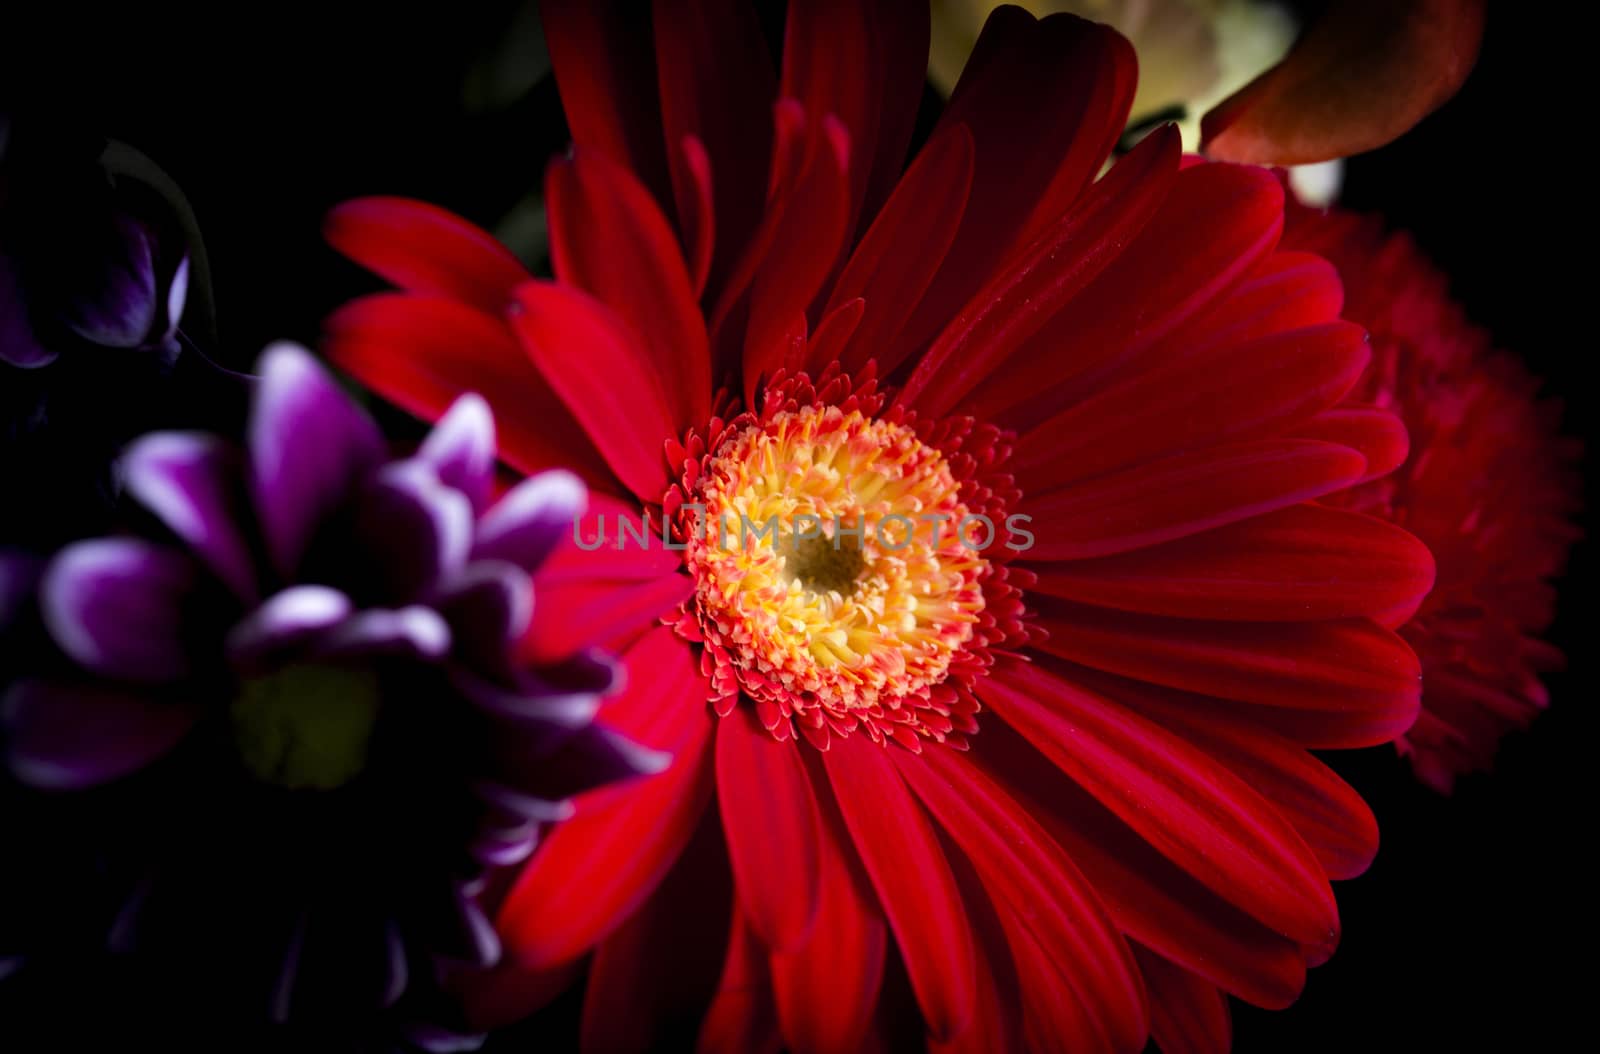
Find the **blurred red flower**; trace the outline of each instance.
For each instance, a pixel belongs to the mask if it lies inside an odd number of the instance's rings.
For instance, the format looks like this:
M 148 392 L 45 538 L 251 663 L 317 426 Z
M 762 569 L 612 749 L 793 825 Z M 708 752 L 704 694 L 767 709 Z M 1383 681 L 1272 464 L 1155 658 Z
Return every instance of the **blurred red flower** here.
M 1580 497 L 1579 443 L 1559 435 L 1561 405 L 1539 396 L 1540 382 L 1513 356 L 1493 349 L 1491 335 L 1471 323 L 1449 295 L 1446 278 L 1425 258 L 1408 235 L 1387 233 L 1380 220 L 1337 210 L 1325 212 L 1291 206 L 1285 245 L 1319 254 L 1337 267 L 1345 287 L 1345 316 L 1369 328 L 1373 346 L 1373 363 L 1349 401 L 1390 410 L 1405 423 L 1411 448 L 1398 471 L 1330 499 L 1334 504 L 1368 513 L 1404 527 L 1425 542 L 1438 562 L 1436 586 L 1400 631 L 1422 660 L 1424 678 L 1422 714 L 1398 744 L 1422 782 L 1447 793 L 1460 773 L 1488 769 L 1504 734 L 1526 726 L 1549 701 L 1539 674 L 1558 668 L 1563 657 L 1541 637 L 1555 616 L 1553 585 L 1579 532 L 1575 520 Z

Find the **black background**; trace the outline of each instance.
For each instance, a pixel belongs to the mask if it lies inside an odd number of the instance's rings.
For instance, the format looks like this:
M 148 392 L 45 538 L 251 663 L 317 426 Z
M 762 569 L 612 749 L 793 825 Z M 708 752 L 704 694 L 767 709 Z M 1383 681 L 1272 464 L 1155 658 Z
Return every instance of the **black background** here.
M 54 7 L 43 21 L 11 4 L 0 24 L 0 105 L 122 138 L 155 159 L 187 192 L 207 239 L 218 307 L 220 359 L 241 368 L 271 338 L 314 339 L 321 316 L 367 284 L 319 241 L 318 224 L 328 206 L 352 196 L 384 192 L 420 196 L 489 224 L 538 183 L 543 162 L 566 141 L 558 100 L 548 80 L 508 108 L 470 113 L 462 102 L 462 80 L 507 24 L 516 4 L 292 3 L 267 5 Z M 1449 800 L 1421 789 L 1388 749 L 1333 758 L 1374 807 L 1383 828 L 1383 848 L 1369 874 L 1338 887 L 1345 938 L 1332 962 L 1313 971 L 1303 999 L 1285 1013 L 1235 1006 L 1236 1051 L 1329 1049 L 1562 1049 L 1577 1042 L 1593 992 L 1593 662 L 1590 546 L 1579 545 L 1552 637 L 1570 656 L 1570 669 L 1550 678 L 1554 709 L 1504 744 L 1495 775 L 1466 778 Z M 1594 59 L 1582 53 L 1583 27 L 1565 24 L 1567 5 L 1493 5 L 1482 60 L 1461 95 L 1395 145 L 1351 161 L 1344 202 L 1408 228 L 1451 276 L 1457 297 L 1568 404 L 1568 428 L 1581 433 L 1591 428 L 1594 283 L 1589 217 L 1595 200 L 1590 123 Z M 527 1050 L 535 1035 L 561 1050 L 572 1029 L 569 999 L 531 1028 L 500 1039 L 490 1049 Z

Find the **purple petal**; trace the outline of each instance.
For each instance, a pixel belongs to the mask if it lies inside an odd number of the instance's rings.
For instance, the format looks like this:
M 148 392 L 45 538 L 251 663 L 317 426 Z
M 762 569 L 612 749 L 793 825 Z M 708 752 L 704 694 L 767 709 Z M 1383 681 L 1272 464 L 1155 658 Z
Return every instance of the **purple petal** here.
M 506 687 L 458 667 L 451 670 L 452 682 L 470 702 L 489 713 L 538 726 L 548 749 L 554 750 L 564 737 L 585 726 L 592 720 L 600 705 L 599 695 L 589 692 L 554 693 L 543 687 Z
M 230 662 L 247 665 L 294 647 L 343 622 L 350 616 L 352 604 L 344 594 L 329 587 L 317 585 L 302 585 L 289 588 L 269 598 L 232 628 L 225 641 L 225 649 Z
M 404 1039 L 429 1054 L 463 1054 L 479 1050 L 487 1039 L 487 1034 L 458 1033 L 433 1024 L 417 1023 L 404 1027 Z
M 36 787 L 53 790 L 74 790 L 102 784 L 142 769 L 175 747 L 197 720 L 200 708 L 167 700 L 152 699 L 99 684 L 34 680 L 17 683 L 8 691 L 2 707 L 9 732 L 8 763 L 17 779 Z
M 438 422 L 418 450 L 417 457 L 433 466 L 441 482 L 461 492 L 468 498 L 476 513 L 486 504 L 493 478 L 496 456 L 496 438 L 492 414 L 486 401 L 473 392 L 458 398 Z
M 628 669 L 613 656 L 598 649 L 588 649 L 555 663 L 546 663 L 522 673 L 523 683 L 536 684 L 553 693 L 587 692 L 603 695 L 611 695 L 622 690 L 626 683 Z
M 194 551 L 242 601 L 253 602 L 257 590 L 254 564 L 241 524 L 248 508 L 242 488 L 242 462 L 238 451 L 222 439 L 201 433 L 164 432 L 147 435 L 131 445 L 121 461 L 126 489 Z
M 570 531 L 573 520 L 582 515 L 587 505 L 587 494 L 581 480 L 565 470 L 551 470 L 528 478 L 506 493 L 483 517 L 478 526 L 477 541 L 472 554 L 474 558 L 496 558 L 506 560 L 531 572 L 536 569 L 550 552 Z
M 409 966 L 403 938 L 398 926 L 391 920 L 384 925 L 386 979 L 380 1003 L 383 1008 L 392 1007 L 404 994 L 409 983 Z
M 11 366 L 26 369 L 42 367 L 54 361 L 58 353 L 43 348 L 35 339 L 19 276 L 10 257 L 0 251 L 0 360 Z
M 190 273 L 190 257 L 186 252 L 176 267 L 168 288 L 166 308 L 167 332 L 163 335 L 167 339 L 172 338 L 179 327 L 186 304 Z
M 29 602 L 42 569 L 42 562 L 30 554 L 16 550 L 0 549 L 0 633 L 4 631 L 20 615 Z M 531 619 L 531 591 L 528 600 Z
M 397 610 L 375 609 L 358 612 L 330 631 L 316 644 L 316 654 L 322 658 L 337 659 L 376 656 L 399 656 L 431 661 L 441 659 L 450 651 L 452 637 L 449 626 L 434 610 L 420 606 L 411 606 Z
M 515 816 L 522 820 L 543 823 L 555 823 L 570 819 L 576 812 L 575 806 L 564 797 L 557 799 L 545 799 L 498 783 L 482 782 L 474 787 L 476 794 L 497 811 Z
M 280 963 L 270 1002 L 269 1017 L 273 1023 L 281 1025 L 289 1020 L 296 984 L 299 979 L 301 958 L 304 950 L 308 921 L 304 914 L 296 920 Z
M 501 957 L 501 944 L 494 927 L 481 908 L 467 892 L 458 886 L 454 889 L 451 901 L 452 915 L 447 925 L 447 935 L 442 954 L 478 967 L 493 966 Z
M 385 465 L 361 492 L 355 525 L 360 550 L 354 555 L 370 585 L 371 596 L 393 604 L 429 598 L 440 584 L 460 572 L 472 544 L 473 513 L 469 502 L 462 493 L 441 484 L 432 466 L 419 459 Z
M 496 868 L 510 867 L 530 857 L 538 842 L 538 828 L 535 824 L 524 834 L 517 835 L 483 834 L 474 839 L 471 846 L 472 857 L 485 867 Z
M 504 739 L 498 743 L 500 764 L 504 770 L 516 773 L 515 788 L 540 798 L 560 798 L 573 796 L 615 782 L 637 776 L 655 774 L 665 770 L 671 762 L 670 754 L 643 746 L 601 724 L 593 724 L 574 735 L 567 737 L 557 750 L 547 755 L 539 755 L 537 746 Z
M 504 561 L 484 560 L 470 563 L 442 590 L 436 608 L 450 624 L 460 655 L 476 668 L 497 671 L 507 668 L 512 656 L 510 645 L 524 634 L 531 623 L 534 599 L 533 585 L 528 573 Z
M 320 523 L 344 503 L 354 483 L 381 461 L 385 453 L 381 436 L 371 419 L 353 403 L 305 349 L 282 342 L 266 349 L 257 367 L 260 375 L 247 432 L 255 505 L 270 556 L 278 572 L 291 580 Z
M 65 321 L 78 335 L 95 344 L 117 348 L 136 348 L 146 343 L 157 323 L 158 293 L 151 232 L 140 222 L 122 214 L 114 219 L 114 232 L 107 242 L 104 256 L 90 285 L 75 297 L 66 312 Z
M 113 678 L 150 683 L 180 679 L 190 668 L 189 641 L 191 626 L 198 613 L 194 599 L 199 568 L 183 553 L 134 539 L 112 538 L 77 543 L 60 552 L 46 570 L 40 592 L 42 614 L 53 637 L 65 653 L 86 669 Z

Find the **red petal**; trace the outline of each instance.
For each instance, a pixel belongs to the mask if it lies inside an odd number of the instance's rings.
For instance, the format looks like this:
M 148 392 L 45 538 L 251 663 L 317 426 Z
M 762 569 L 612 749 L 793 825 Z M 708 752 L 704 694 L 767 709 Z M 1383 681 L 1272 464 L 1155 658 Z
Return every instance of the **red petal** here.
M 718 795 L 729 852 L 741 904 L 748 921 L 770 949 L 789 951 L 806 939 L 815 918 L 819 896 L 818 817 L 808 777 L 798 752 L 802 748 L 796 741 L 779 742 L 754 719 L 753 708 L 745 707 L 719 722 L 715 752 Z
M 1137 63 L 1131 45 L 1111 29 L 1062 14 L 1039 21 L 1016 7 L 1001 7 L 989 18 L 940 121 L 939 132 L 950 125 L 967 125 L 975 139 L 975 173 L 969 203 L 952 250 L 905 335 L 911 346 L 922 346 L 996 271 L 1001 261 L 1039 235 L 1088 188 L 1123 130 L 1134 93 Z
M 1051 634 L 1039 647 L 1051 654 L 1088 667 L 1173 688 L 1264 706 L 1319 713 L 1340 720 L 1349 733 L 1380 744 L 1403 732 L 1417 716 L 1421 671 L 1412 650 L 1395 634 L 1363 620 L 1323 623 L 1246 623 L 1171 619 L 1088 608 L 1044 597 L 1040 603 L 1039 623 Z
M 1294 434 L 1311 439 L 1337 443 L 1359 451 L 1368 463 L 1361 480 L 1376 479 L 1387 475 L 1405 462 L 1409 452 L 1409 438 L 1405 426 L 1398 416 L 1388 410 L 1372 408 L 1340 407 L 1325 412 L 1297 426 Z
M 1030 561 L 1075 560 L 1111 555 L 1163 543 L 1288 507 L 1345 488 L 1362 476 L 1366 462 L 1356 451 L 1329 443 L 1294 439 L 1273 439 L 1224 444 L 1190 454 L 1176 455 L 1027 499 L 1022 510 L 1033 518 L 1029 529 L 1038 538 L 1027 554 Z
M 742 912 L 735 910 L 722 977 L 703 1021 L 696 1049 L 699 1054 L 778 1054 L 781 1044 L 772 999 L 771 982 L 764 949 Z
M 1043 491 L 1170 454 L 1203 448 L 1223 441 L 1263 438 L 1335 404 L 1357 383 L 1370 358 L 1365 330 L 1348 322 L 1335 322 L 1316 327 L 1275 334 L 1255 341 L 1227 344 L 1158 364 L 1065 409 L 1021 437 L 1012 469 L 1024 491 Z
M 1169 128 L 1155 133 L 1114 167 L 1079 204 L 1043 230 L 1039 237 L 995 272 L 943 331 L 915 368 L 898 400 L 934 415 L 951 412 L 959 400 L 1005 362 L 1112 262 L 1155 212 L 1175 180 L 1179 145 L 1177 133 Z M 974 184 L 968 207 L 969 216 L 979 199 L 982 185 Z M 928 297 L 936 298 L 941 294 L 937 280 Z M 950 256 L 963 251 L 959 239 Z
M 851 166 L 846 214 L 852 228 L 871 183 L 885 194 L 902 168 L 924 80 L 929 37 L 928 5 L 908 0 L 868 0 L 864 2 L 821 2 L 789 5 L 785 36 L 780 96 L 795 99 L 813 119 L 831 114 L 843 124 L 858 159 Z
M 994 1051 L 1009 1051 L 1021 1048 L 1025 1012 L 1017 965 L 1010 947 L 1012 936 L 1010 915 L 1004 920 L 979 874 L 965 854 L 956 851 L 948 856 L 973 933 L 977 980 L 974 1015 L 960 1034 L 946 1042 L 930 1040 L 927 1044 L 928 1054 L 989 1054 Z M 892 964 L 880 1012 L 879 1022 L 891 1021 L 913 997 L 895 1001 L 894 996 L 910 986 L 901 980 L 897 962 Z M 1029 995 L 1037 995 L 1041 985 L 1032 985 Z M 1071 1007 L 1076 1009 L 1076 1000 L 1066 1000 Z
M 934 746 L 916 757 L 902 752 L 892 755 L 903 777 L 973 864 L 997 905 L 1015 913 L 1051 968 L 1045 977 L 1025 967 L 1018 970 L 1026 1004 L 1029 1000 L 1028 987 L 1064 983 L 1066 990 L 1052 993 L 1050 1001 L 1064 999 L 1080 1003 L 1086 1035 L 1054 1037 L 1077 1050 L 1103 1045 L 1112 1049 L 1139 1049 L 1146 1030 L 1141 986 L 1128 948 L 1082 874 L 1049 835 L 966 754 Z
M 710 162 L 703 144 L 694 136 L 684 136 L 679 152 L 673 154 L 675 178 L 686 184 L 679 202 L 680 223 L 694 296 L 697 301 L 705 294 L 715 249 L 716 223 Z
M 580 1049 L 615 1054 L 656 1050 L 664 1033 L 697 1018 L 716 992 L 723 963 L 722 949 L 705 937 L 727 922 L 733 895 L 715 819 L 709 811 L 682 857 L 643 905 L 600 945 L 589 973 L 583 1003 Z
M 368 197 L 345 202 L 331 210 L 324 221 L 323 234 L 334 249 L 405 290 L 461 300 L 497 317 L 509 303 L 515 287 L 530 276 L 513 254 L 489 234 L 447 211 L 423 202 L 394 197 Z
M 959 1033 L 973 1014 L 975 981 L 973 940 L 951 870 L 934 830 L 884 751 L 897 748 L 878 746 L 862 735 L 839 737 L 822 757 L 844 820 L 893 931 L 929 1032 L 936 1039 L 948 1039 Z
M 661 370 L 667 364 L 653 363 L 648 351 L 611 312 L 579 290 L 553 283 L 528 281 L 518 288 L 510 322 L 524 350 L 581 424 L 615 473 L 635 495 L 646 501 L 660 501 L 668 480 L 662 444 L 678 436 L 671 400 Z
M 635 544 L 635 529 L 643 520 L 638 502 L 618 499 L 605 494 L 590 493 L 587 511 L 575 522 L 573 535 L 564 538 L 550 553 L 535 574 L 536 587 L 572 582 L 634 583 L 655 580 L 681 570 L 683 561 L 678 551 L 667 548 L 656 533 L 650 544 Z M 626 541 L 620 547 L 616 543 L 621 534 L 620 523 L 624 519 L 630 524 Z M 592 548 L 586 550 L 578 545 L 579 538 Z
M 1325 873 L 1333 880 L 1354 878 L 1369 868 L 1378 848 L 1378 828 L 1373 814 L 1357 792 L 1301 746 L 1230 714 L 1195 706 L 1194 697 L 1116 678 L 1097 679 L 1091 671 L 1081 670 L 1076 675 L 1096 690 L 1140 711 L 1151 720 L 1191 741 L 1246 780 L 1290 822 L 1314 852 Z
M 1048 830 L 1087 877 L 1122 931 L 1255 1005 L 1279 1009 L 1294 1000 L 1304 983 L 1305 968 L 1300 945 L 1274 933 L 1204 887 L 1165 858 L 1003 724 L 991 721 L 974 741 L 974 752 L 991 759 L 991 772 L 1002 773 L 1007 788 Z
M 810 141 L 801 174 L 791 193 L 768 207 L 782 209 L 782 220 L 751 287 L 748 324 L 744 344 L 743 369 L 745 402 L 751 404 L 758 379 L 771 376 L 783 364 L 788 335 L 805 320 L 806 312 L 834 266 L 848 230 L 850 138 L 838 120 L 809 113 Z
M 819 854 L 820 893 L 816 919 L 807 942 L 792 952 L 772 955 L 770 962 L 778 1013 L 786 1046 L 794 1054 L 823 1054 L 861 1049 L 878 1007 L 888 942 L 885 924 L 864 876 L 859 875 L 856 857 L 830 792 L 819 788 L 816 803 L 825 820 L 820 829 Z
M 635 344 L 643 349 L 647 365 L 669 400 L 674 439 L 687 428 L 703 426 L 710 413 L 711 384 L 709 347 L 705 327 L 678 241 L 648 191 L 623 168 L 599 153 L 576 149 L 570 159 L 558 159 L 547 168 L 546 183 L 552 258 L 557 278 L 585 290 L 614 311 L 631 330 Z
M 1132 711 L 1067 682 L 1031 664 L 1002 659 L 983 686 L 983 700 L 1067 774 L 1167 857 L 1201 882 L 1271 928 L 1303 943 L 1325 939 L 1338 928 L 1337 911 L 1331 890 L 1317 861 L 1292 827 L 1244 781 L 1192 745 Z
M 1204 115 L 1202 148 L 1213 158 L 1265 165 L 1291 165 L 1313 163 L 1365 152 L 1392 142 L 1454 95 L 1475 65 L 1483 34 L 1486 4 L 1481 0 L 1424 0 L 1400 5 L 1382 0 L 1348 0 L 1328 7 L 1283 61 Z
M 552 968 L 525 968 L 505 957 L 489 971 L 473 971 L 463 974 L 457 987 L 467 1021 L 474 1030 L 487 1031 L 515 1023 L 548 1004 L 574 983 L 582 973 L 581 964 L 575 961 Z
M 473 390 L 485 397 L 494 413 L 499 457 L 524 474 L 555 466 L 571 467 L 596 487 L 615 488 L 611 473 L 565 406 L 527 359 L 504 323 L 458 301 L 430 296 L 385 293 L 357 299 L 339 308 L 324 322 L 323 350 L 333 362 L 387 399 L 424 420 L 437 421 L 460 395 Z
M 816 376 L 831 363 L 838 360 L 845 346 L 859 326 L 865 312 L 865 301 L 858 296 L 828 310 L 817 329 L 808 339 L 804 354 L 804 367 L 812 376 Z
M 1212 984 L 1135 943 L 1134 950 L 1150 994 L 1152 1036 L 1163 1054 L 1229 1054 L 1232 1036 L 1230 1015 L 1226 999 Z
M 651 892 L 682 851 L 710 802 L 714 780 L 708 748 L 713 721 L 706 703 L 709 689 L 696 668 L 691 649 L 666 627 L 659 627 L 626 655 L 630 681 L 620 696 L 601 711 L 606 722 L 646 746 L 674 753 L 673 765 L 660 774 L 581 797 L 575 816 L 556 827 L 517 879 L 500 910 L 496 922 L 510 955 L 526 967 L 554 966 L 582 955 L 616 927 Z
M 1213 343 L 1204 320 L 1213 307 L 1230 299 L 1230 290 L 1261 267 L 1278 241 L 1283 226 L 1283 187 L 1268 171 L 1216 164 L 1185 168 L 1164 187 L 1159 209 L 1100 274 L 1011 357 L 1006 370 L 985 377 L 962 412 L 993 418 L 1005 411 L 1001 423 L 1022 430 L 1121 379 Z
M 1344 300 L 1343 286 L 1335 267 L 1322 257 L 1306 252 L 1278 250 L 1259 263 L 1255 274 L 1233 287 L 1222 301 L 1186 329 L 1192 329 L 1196 339 L 1207 342 L 1232 343 L 1258 339 L 1273 334 L 1339 319 Z
M 973 150 L 972 135 L 965 125 L 955 124 L 940 133 L 925 146 L 851 256 L 829 296 L 830 312 L 858 296 L 866 301 L 866 313 L 847 349 L 838 357 L 847 372 L 859 372 L 870 359 L 877 359 L 881 375 L 890 373 L 913 348 L 897 338 L 944 261 L 963 216 L 972 182 Z M 813 358 L 813 369 L 827 365 Z
M 720 378 L 740 368 L 745 352 L 745 339 L 749 310 L 747 294 L 781 229 L 785 202 L 792 196 L 807 158 L 807 114 L 793 99 L 780 99 L 773 108 L 773 136 L 764 203 L 760 221 L 749 238 L 740 243 L 740 252 L 719 291 L 710 317 L 714 362 L 713 374 Z
M 1379 615 L 1392 608 L 1417 604 L 1432 586 L 1434 563 L 1425 546 L 1404 530 L 1370 516 L 1304 503 L 1182 539 L 1118 555 L 1035 567 L 1038 582 L 1030 591 L 1102 607 L 1185 618 L 1256 621 L 1314 621 Z
M 667 178 L 657 94 L 655 62 L 647 23 L 632 0 L 545 0 L 538 7 L 565 116 L 576 144 L 595 149 L 630 168 L 662 201 L 670 185 Z
M 666 144 L 681 144 L 690 135 L 703 145 L 707 179 L 703 182 L 687 154 L 673 154 L 672 181 L 678 207 L 679 227 L 690 244 L 691 218 L 703 215 L 705 189 L 710 189 L 715 219 L 715 246 L 704 244 L 711 293 L 715 295 L 760 220 L 764 204 L 766 166 L 772 134 L 771 104 L 777 96 L 775 75 L 755 7 L 741 0 L 684 4 L 675 0 L 655 0 L 653 7 L 656 58 Z
M 874 56 L 870 67 L 877 76 L 877 93 L 871 108 L 876 120 L 875 134 L 852 132 L 852 140 L 856 145 L 856 164 L 869 173 L 865 196 L 855 211 L 860 231 L 873 219 L 902 176 L 926 84 L 931 32 L 929 7 L 918 0 L 875 0 L 868 9 Z
M 610 651 L 625 648 L 693 594 L 693 580 L 675 571 L 642 581 L 629 583 L 603 579 L 546 581 L 538 578 L 533 619 L 517 650 L 519 658 L 532 663 L 556 662 L 592 647 Z

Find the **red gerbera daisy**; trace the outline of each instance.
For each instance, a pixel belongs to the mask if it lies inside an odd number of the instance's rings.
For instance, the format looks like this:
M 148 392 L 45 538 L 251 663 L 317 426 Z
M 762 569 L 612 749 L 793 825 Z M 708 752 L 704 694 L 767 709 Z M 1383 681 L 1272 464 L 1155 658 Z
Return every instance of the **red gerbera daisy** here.
M 513 468 L 572 465 L 617 499 L 596 506 L 667 531 L 675 549 L 618 538 L 557 553 L 535 588 L 562 595 L 560 625 L 536 618 L 530 649 L 557 654 L 597 638 L 625 650 L 631 681 L 609 722 L 677 760 L 662 776 L 585 798 L 506 893 L 497 921 L 517 968 L 471 996 L 485 1025 L 529 1011 L 593 953 L 582 1029 L 591 1050 L 642 1049 L 688 1012 L 709 1050 L 854 1051 L 913 1022 L 940 1049 L 1139 1050 L 1150 1033 L 1170 1049 L 1227 1046 L 1226 991 L 1261 1006 L 1286 1006 L 1340 933 L 1329 879 L 1359 874 L 1376 852 L 1376 825 L 1361 799 L 1306 750 L 1388 742 L 1416 717 L 1419 670 L 1413 653 L 1374 617 L 1417 604 L 1433 578 L 1427 550 L 1399 527 L 1313 501 L 1366 479 L 1400 427 L 1390 415 L 1336 409 L 1369 361 L 1361 328 L 1338 319 L 1339 282 L 1319 259 L 1278 251 L 1283 195 L 1270 172 L 1227 165 L 1183 166 L 1170 128 L 1095 178 L 1124 124 L 1136 77 L 1131 49 L 1113 32 L 1077 19 L 997 12 L 932 136 L 902 172 L 923 81 L 927 10 L 916 2 L 790 4 L 778 74 L 751 9 L 731 0 L 623 19 L 619 4 L 547 3 L 544 26 L 577 146 L 546 175 L 555 282 L 533 281 L 507 251 L 463 221 L 418 202 L 370 198 L 337 209 L 327 227 L 335 246 L 404 289 L 347 305 L 328 324 L 332 357 L 399 404 L 431 419 L 461 390 L 481 390 L 493 405 Z M 779 524 L 768 545 L 721 545 L 698 533 L 723 515 Z M 883 520 L 949 516 L 943 538 L 876 532 Z M 727 942 L 721 968 L 702 975 L 694 949 Z M 984 542 L 979 518 L 1025 530 Z M 796 527 L 802 513 L 828 525 L 820 539 Z
M 1511 355 L 1494 350 L 1489 333 L 1471 323 L 1448 294 L 1447 283 L 1406 234 L 1387 234 L 1377 218 L 1292 207 L 1285 244 L 1325 256 L 1340 272 L 1345 290 L 1345 316 L 1366 326 L 1372 335 L 1373 364 L 1347 401 L 1388 408 L 1401 418 L 1410 434 L 1410 452 L 1398 472 L 1341 494 L 1335 503 L 1400 524 L 1425 542 L 1438 560 L 1437 585 L 1400 632 L 1421 658 L 1424 678 L 1423 713 L 1398 744 L 1420 780 L 1445 793 L 1458 774 L 1490 768 L 1498 743 L 1508 732 L 1527 726 L 1549 701 L 1539 675 L 1561 666 L 1561 653 L 1540 638 L 1554 617 L 1555 592 L 1549 581 L 1560 572 L 1579 530 L 1574 521 L 1580 495 L 1578 442 L 1559 435 L 1561 405 L 1538 397 L 1540 383 Z

